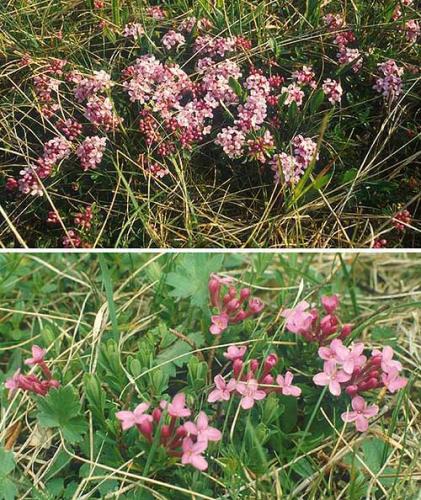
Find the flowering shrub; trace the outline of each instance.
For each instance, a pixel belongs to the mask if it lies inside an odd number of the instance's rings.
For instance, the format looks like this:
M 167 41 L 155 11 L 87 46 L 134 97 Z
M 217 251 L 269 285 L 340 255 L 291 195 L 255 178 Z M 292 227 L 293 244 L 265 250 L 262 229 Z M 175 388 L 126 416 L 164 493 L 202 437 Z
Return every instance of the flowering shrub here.
M 356 150 L 362 150 L 360 162 L 366 161 L 367 144 L 372 145 L 371 139 L 362 139 L 368 128 L 366 123 L 373 121 L 372 139 L 376 136 L 378 115 L 387 116 L 393 106 L 406 106 L 409 123 L 401 126 L 409 133 L 417 134 L 410 120 L 412 88 L 417 70 L 411 60 L 419 33 L 419 22 L 412 18 L 413 5 L 397 3 L 392 19 L 400 26 L 390 44 L 408 44 L 408 61 L 392 57 L 393 52 L 371 43 L 372 33 L 350 23 L 330 5 L 311 22 L 323 34 L 323 50 L 304 49 L 291 57 L 282 55 L 282 41 L 268 33 L 260 41 L 246 21 L 244 34 L 234 27 L 227 32 L 215 20 L 197 14 L 174 18 L 170 10 L 150 5 L 140 16 L 110 25 L 106 19 L 110 13 L 108 2 L 93 2 L 91 16 L 101 19 L 92 48 L 101 40 L 121 53 L 118 63 L 100 55 L 90 64 L 82 64 L 73 57 L 41 57 L 25 53 L 15 62 L 26 78 L 20 91 L 34 94 L 33 111 L 39 124 L 34 131 L 38 143 L 19 159 L 7 156 L 6 163 L 19 164 L 20 168 L 7 168 L 3 183 L 12 209 L 29 195 L 44 198 L 30 201 L 35 215 L 43 224 L 52 208 L 46 192 L 65 200 L 79 191 L 80 205 L 95 202 L 102 216 L 98 220 L 115 221 L 122 211 L 116 208 L 128 198 L 120 189 L 120 184 L 133 190 L 129 197 L 165 198 L 178 190 L 177 179 L 189 164 L 188 175 L 183 174 L 183 198 L 189 206 L 197 196 L 190 191 L 190 185 L 207 184 L 215 174 L 215 187 L 219 189 L 227 180 L 240 189 L 258 189 L 256 200 L 267 199 L 268 188 L 275 200 L 271 216 L 282 217 L 301 204 L 311 203 L 324 188 L 344 193 L 365 182 L 366 176 L 379 186 L 374 197 L 367 196 L 377 216 L 384 200 L 375 200 L 396 190 L 396 181 L 378 180 L 371 166 L 368 171 L 355 160 Z M 94 242 L 98 232 L 106 245 L 113 244 L 114 235 L 125 225 L 118 222 L 116 231 L 100 231 L 96 224 L 89 233 L 80 234 L 66 214 L 69 210 L 65 202 L 61 200 L 59 213 L 64 225 L 49 226 L 48 245 L 55 245 L 72 230 L 86 246 Z M 268 6 L 267 15 L 298 39 L 307 37 L 303 26 L 297 31 L 287 25 L 290 13 L 286 7 L 277 11 Z M 363 188 L 346 198 L 347 204 L 367 205 Z M 411 198 L 395 200 L 394 194 L 386 204 L 390 218 L 399 202 L 407 205 Z M 374 246 L 377 235 L 359 235 L 358 245 Z M 143 229 L 157 243 L 157 221 Z M 392 239 L 396 245 L 411 232 L 407 226 L 405 232 L 395 232 Z M 351 130 L 358 130 L 354 144 L 344 145 Z M 120 181 L 115 196 L 111 196 L 116 171 Z M 400 143 L 390 147 L 395 157 L 404 149 Z M 367 105 L 365 113 L 359 109 L 362 102 L 376 103 Z M 380 13 L 375 9 L 371 14 L 379 22 Z M 140 171 L 147 180 L 147 188 L 139 176 Z M 381 173 L 387 160 L 380 159 Z
M 8 451 L 19 466 L 35 454 L 38 458 L 31 475 L 39 476 L 48 462 L 54 482 L 46 481 L 45 491 L 55 497 L 89 495 L 90 488 L 101 487 L 98 497 L 130 486 L 137 497 L 151 490 L 158 494 L 194 492 L 212 498 L 256 488 L 248 474 L 259 474 L 264 494 L 273 492 L 273 472 L 283 466 L 292 478 L 286 492 L 307 485 L 308 474 L 323 478 L 328 463 L 333 487 L 343 489 L 343 465 L 351 462 L 356 450 L 366 462 L 380 443 L 384 454 L 384 436 L 392 432 L 396 442 L 412 427 L 416 375 L 408 377 L 414 358 L 408 352 L 418 309 L 411 296 L 417 289 L 416 256 L 352 256 L 345 272 L 339 265 L 332 274 L 337 255 L 326 255 L 310 261 L 307 255 L 233 254 L 197 254 L 90 254 L 37 256 L 9 254 L 0 270 L 0 281 L 7 284 L 1 309 L 9 311 L 0 320 L 0 394 L 6 438 L 0 452 Z M 224 311 L 231 300 L 237 301 L 230 318 L 246 313 L 254 302 L 259 308 L 238 322 L 231 322 L 216 336 L 210 330 L 215 309 Z M 33 479 L 26 485 L 24 468 L 11 473 L 18 498 L 27 487 L 34 488 Z M 107 292 L 100 287 L 107 282 L 112 284 L 115 316 L 109 319 Z M 377 295 L 359 287 L 376 273 L 386 279 L 375 284 Z M 318 450 L 341 451 L 341 464 L 330 464 Z M 294 460 L 314 457 L 304 472 L 294 466 Z M 86 222 L 96 206 L 71 216 Z M 107 474 L 89 475 L 91 465 Z M 87 489 L 74 494 L 88 476 Z M 349 276 L 356 277 L 354 288 L 349 287 Z M 5 491 L 4 476 L 0 474 L 1 492 Z M 403 470 L 388 461 L 389 469 Z M 352 288 L 356 307 L 348 295 Z M 386 297 L 378 305 L 379 291 Z

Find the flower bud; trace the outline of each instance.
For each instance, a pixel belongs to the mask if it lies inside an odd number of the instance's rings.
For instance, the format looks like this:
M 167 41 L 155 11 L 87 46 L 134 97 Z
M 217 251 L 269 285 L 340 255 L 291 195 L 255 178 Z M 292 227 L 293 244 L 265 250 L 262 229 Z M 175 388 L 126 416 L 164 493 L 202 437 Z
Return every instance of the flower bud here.
M 240 359 L 235 359 L 233 363 L 233 370 L 234 378 L 238 378 L 242 370 L 243 365 L 243 361 Z
M 162 411 L 158 408 L 155 408 L 152 412 L 152 416 L 154 421 L 158 423 L 160 420 L 162 415 Z
M 248 299 L 250 297 L 251 293 L 250 289 L 248 288 L 244 288 L 240 290 L 240 298 L 241 302 Z
M 264 304 L 257 298 L 253 298 L 249 300 L 248 305 L 248 309 L 251 314 L 257 314 L 261 312 L 264 307 Z
M 272 353 L 268 355 L 264 362 L 264 365 L 263 370 L 265 376 L 268 373 L 275 367 L 278 362 L 278 357 L 276 354 Z
M 349 336 L 352 333 L 353 325 L 348 323 L 349 324 L 344 324 L 341 330 L 341 332 L 339 336 L 340 339 L 342 340 Z
M 355 385 L 351 385 L 347 387 L 346 387 L 345 391 L 349 396 L 354 397 L 358 392 L 358 387 Z
M 250 368 L 251 372 L 255 373 L 257 371 L 259 367 L 259 363 L 257 359 L 252 359 L 250 362 Z
M 211 278 L 208 283 L 208 288 L 210 296 L 210 300 L 213 307 L 218 307 L 220 286 L 219 280 L 211 276 Z
M 226 305 L 226 309 L 227 313 L 232 313 L 236 311 L 240 306 L 240 302 L 237 298 L 230 300 Z
M 260 381 L 261 384 L 269 385 L 273 385 L 274 383 L 274 377 L 270 374 L 266 374 Z M 267 390 L 271 388 L 269 388 L 264 388 L 264 390 Z

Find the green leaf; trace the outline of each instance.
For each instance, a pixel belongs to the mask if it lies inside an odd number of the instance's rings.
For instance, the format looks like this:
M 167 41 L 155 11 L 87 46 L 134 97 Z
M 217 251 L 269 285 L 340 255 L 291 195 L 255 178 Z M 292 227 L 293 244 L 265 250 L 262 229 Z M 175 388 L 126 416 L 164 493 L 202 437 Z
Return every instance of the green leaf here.
M 81 415 L 81 407 L 79 399 L 75 392 L 71 386 L 67 386 L 50 391 L 48 395 L 38 400 L 38 407 L 39 411 L 37 415 L 39 423 L 42 427 L 53 428 L 59 428 L 63 434 L 63 437 L 71 443 L 77 442 L 82 440 L 83 434 L 86 430 L 87 426 L 86 422 Z
M 14 456 L 12 452 L 4 450 L 1 446 L 0 451 L 0 500 L 13 500 L 17 495 L 17 489 L 15 485 L 12 480 L 8 476 L 12 473 L 16 466 Z
M 166 283 L 174 289 L 169 294 L 178 299 L 190 299 L 191 305 L 197 306 L 205 310 L 208 303 L 208 281 L 211 273 L 218 272 L 221 267 L 224 257 L 222 254 L 186 254 L 180 256 L 178 265 L 175 272 L 168 273 Z
M 243 98 L 243 93 L 244 95 L 243 89 L 239 82 L 235 79 L 232 77 L 230 77 L 229 80 L 229 85 L 236 95 L 241 99 Z
M 310 100 L 309 105 L 309 109 L 312 114 L 317 112 L 320 107 L 324 101 L 325 95 L 322 89 L 319 89 L 318 91 L 314 93 Z

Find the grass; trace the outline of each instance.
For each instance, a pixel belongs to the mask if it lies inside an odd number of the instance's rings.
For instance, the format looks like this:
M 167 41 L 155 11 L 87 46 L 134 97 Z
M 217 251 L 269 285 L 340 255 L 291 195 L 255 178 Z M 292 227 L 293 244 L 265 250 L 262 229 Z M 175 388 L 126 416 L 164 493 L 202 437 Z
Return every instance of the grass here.
M 254 48 L 231 57 L 245 68 L 253 63 L 267 74 L 273 70 L 287 77 L 302 64 L 313 64 L 319 84 L 327 77 L 339 79 L 345 91 L 342 104 L 333 108 L 316 93 L 307 93 L 304 108 L 281 112 L 281 127 L 272 131 L 281 145 L 299 132 L 320 142 L 320 159 L 307 172 L 296 189 L 275 186 L 269 166 L 260 168 L 257 162 L 231 161 L 213 146 L 214 136 L 188 151 L 178 146 L 176 154 L 160 158 L 152 148 L 146 147 L 137 130 L 137 108 L 121 95 L 120 83 L 113 91 L 114 105 L 125 122 L 115 133 L 107 133 L 109 147 L 98 171 L 82 172 L 75 159 L 66 160 L 43 185 L 44 197 L 6 193 L 1 202 L 0 239 L 1 247 L 60 247 L 67 232 L 75 228 L 74 214 L 92 204 L 95 216 L 91 230 L 80 232 L 83 244 L 101 248 L 196 247 L 236 248 L 241 247 L 370 247 L 376 238 L 386 238 L 390 247 L 418 247 L 420 242 L 419 195 L 419 84 L 419 45 L 409 45 L 399 28 L 406 19 L 420 19 L 416 9 L 408 6 L 402 19 L 394 22 L 390 17 L 396 2 L 369 4 L 365 1 L 341 2 L 234 1 L 222 0 L 217 2 L 174 0 L 163 4 L 169 15 L 160 23 L 146 17 L 143 1 L 106 1 L 106 9 L 94 10 L 90 1 L 5 1 L 0 8 L 0 105 L 0 184 L 15 176 L 42 152 L 42 144 L 56 134 L 54 121 L 41 116 L 31 80 L 34 74 L 43 74 L 49 58 L 66 58 L 71 66 L 85 73 L 104 68 L 118 82 L 121 70 L 142 54 L 151 53 L 165 59 L 159 40 L 163 33 L 191 15 L 213 22 L 212 36 L 241 35 L 251 40 Z M 329 12 L 341 13 L 356 35 L 365 63 L 357 75 L 347 66 L 338 66 L 335 59 L 336 49 L 321 17 Z M 403 95 L 388 106 L 372 88 L 378 63 L 393 57 L 405 70 Z M 144 172 L 138 160 L 140 152 L 149 160 L 165 164 L 171 173 L 159 181 Z M 60 116 L 81 115 L 82 107 L 74 104 L 68 85 L 60 89 Z M 148 36 L 138 43 L 121 37 L 123 24 L 135 20 L 143 25 Z M 392 222 L 394 215 L 407 207 L 413 218 L 404 232 L 395 231 Z M 170 56 L 189 72 L 195 71 L 189 46 Z M 62 221 L 58 226 L 45 225 L 48 211 L 58 211 Z M 28 52 L 33 60 L 30 66 L 20 67 L 19 60 Z M 108 23 L 104 31 L 98 28 L 99 20 Z M 269 60 L 277 62 L 270 70 Z
M 17 498 L 117 498 L 124 499 L 323 498 L 395 498 L 416 499 L 421 475 L 419 455 L 419 367 L 420 257 L 415 254 L 204 254 L 50 254 L 25 254 L 0 255 L 0 402 L 0 454 L 10 451 L 0 463 L 0 498 L 13 490 Z M 312 384 L 311 377 L 320 367 L 310 346 L 284 331 L 279 314 L 281 306 L 287 307 L 305 298 L 315 302 L 324 292 L 341 294 L 341 319 L 355 323 L 355 335 L 369 347 L 393 346 L 410 382 L 405 390 L 393 395 L 378 394 L 375 398 L 381 409 L 366 433 L 357 433 L 337 418 L 347 403 L 345 395 L 338 400 Z M 187 394 L 188 404 L 195 413 L 204 409 L 223 433 L 223 439 L 207 450 L 209 470 L 202 473 L 169 458 L 155 440 L 154 446 L 144 446 L 135 434 L 121 432 L 114 412 L 146 400 L 159 401 L 167 392 L 172 395 L 181 390 Z M 274 351 L 280 356 L 282 372 L 290 368 L 303 392 L 298 400 L 281 396 L 269 397 L 248 413 L 239 409 L 238 400 L 232 400 L 223 414 L 205 401 L 213 378 L 224 362 L 222 355 L 228 345 L 249 342 L 250 356 L 258 358 Z M 210 313 L 207 303 L 207 275 L 211 270 L 232 276 L 238 284 L 246 285 L 267 304 L 262 315 L 239 326 L 229 327 L 216 346 L 208 333 Z M 47 363 L 68 393 L 63 394 L 59 407 L 48 408 L 48 412 L 62 412 L 59 426 L 45 425 L 42 398 L 20 393 L 9 401 L 2 384 L 28 356 L 33 343 L 47 347 Z M 74 440 L 68 433 L 76 418 L 80 437 Z

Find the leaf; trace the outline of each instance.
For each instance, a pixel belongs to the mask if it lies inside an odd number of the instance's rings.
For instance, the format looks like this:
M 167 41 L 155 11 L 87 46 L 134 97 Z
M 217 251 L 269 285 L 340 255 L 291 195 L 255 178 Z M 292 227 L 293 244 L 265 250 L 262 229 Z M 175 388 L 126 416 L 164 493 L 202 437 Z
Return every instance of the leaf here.
M 237 80 L 232 77 L 230 77 L 229 80 L 229 85 L 236 95 L 238 97 L 241 99 L 243 98 L 243 90 L 240 84 Z
M 13 452 L 7 451 L 3 449 L 5 448 L 0 447 L 0 500 L 13 500 L 17 495 L 17 489 L 15 485 L 12 480 L 8 477 L 14 470 L 16 465 Z
M 191 305 L 197 306 L 205 310 L 208 303 L 208 282 L 210 274 L 218 271 L 221 267 L 224 257 L 222 254 L 215 254 L 210 256 L 209 254 L 187 254 L 180 256 L 178 265 L 175 272 L 168 273 L 166 283 L 174 289 L 169 294 L 178 299 L 190 299 Z
M 309 108 L 311 113 L 316 113 L 324 101 L 325 95 L 322 89 L 319 89 L 318 91 L 314 93 L 314 94 L 310 100 L 309 104 Z
M 63 434 L 63 437 L 71 443 L 81 441 L 87 426 L 84 418 L 80 415 L 81 407 L 79 399 L 71 386 L 67 386 L 50 391 L 48 395 L 39 399 L 38 404 L 39 411 L 37 415 L 39 423 L 42 427 L 53 428 L 59 428 Z

